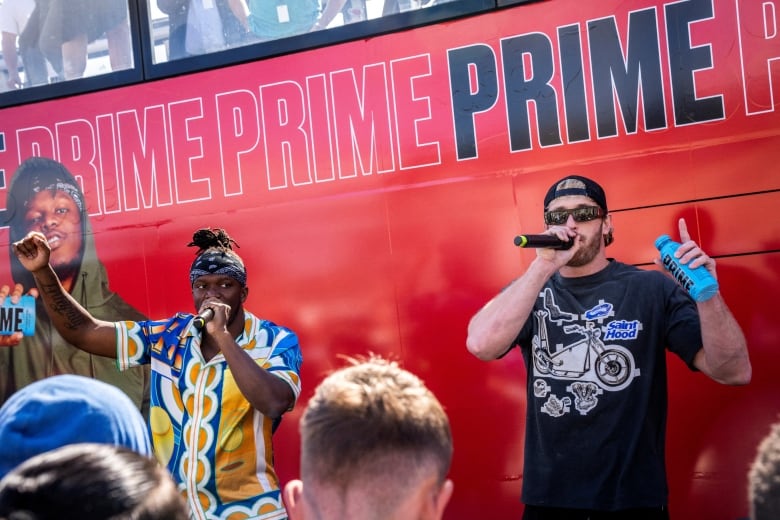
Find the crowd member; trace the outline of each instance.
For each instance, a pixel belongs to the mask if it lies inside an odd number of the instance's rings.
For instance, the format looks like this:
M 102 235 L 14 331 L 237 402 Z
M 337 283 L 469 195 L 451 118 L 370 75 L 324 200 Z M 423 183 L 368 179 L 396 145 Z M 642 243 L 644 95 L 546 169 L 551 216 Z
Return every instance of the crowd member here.
M 53 63 L 61 62 L 63 79 L 68 80 L 80 78 L 84 75 L 87 63 L 88 44 L 104 36 L 107 42 L 110 66 L 113 71 L 129 69 L 133 66 L 132 48 L 130 32 L 128 3 L 124 0 L 36 0 L 36 6 L 20 38 L 20 46 L 38 47 L 49 61 Z
M 186 505 L 169 473 L 152 458 L 123 447 L 103 444 L 82 443 L 64 446 L 29 459 L 0 480 L 0 520 L 24 519 L 47 520 L 59 520 L 63 518 L 77 518 L 81 520 L 185 520 L 189 518 Z
M 145 421 L 130 399 L 117 388 L 97 380 L 77 375 L 64 374 L 47 378 L 29 385 L 15 393 L 0 409 L 0 478 L 25 461 L 45 452 L 67 445 L 86 442 L 107 444 L 126 447 L 146 456 L 151 456 L 151 446 Z
M 440 519 L 453 491 L 453 483 L 446 478 L 451 463 L 453 448 L 449 420 L 439 401 L 417 376 L 382 358 L 372 357 L 334 372 L 318 386 L 301 419 L 301 480 L 294 480 L 285 485 L 285 499 L 291 520 L 313 519 L 322 520 L 404 520 L 408 519 L 429 520 Z
M 168 41 L 167 46 L 168 60 L 180 59 L 187 56 L 185 45 L 187 16 L 190 0 L 157 0 L 157 6 L 160 11 L 167 15 L 168 27 Z
M 696 304 L 680 286 L 661 272 L 636 268 L 607 257 L 604 249 L 613 241 L 613 224 L 603 189 L 591 179 L 571 175 L 553 184 L 544 198 L 545 233 L 575 242 L 569 250 L 540 248 L 526 271 L 476 313 L 468 325 L 467 349 L 481 360 L 502 358 L 514 345 L 519 345 L 528 371 L 525 453 L 522 495 L 525 519 L 590 520 L 607 519 L 668 519 L 668 488 L 665 466 L 665 431 L 667 411 L 667 381 L 665 347 L 680 357 L 688 366 L 723 384 L 748 384 L 752 374 L 744 335 L 720 294 Z M 715 261 L 704 253 L 690 237 L 684 220 L 679 221 L 681 244 L 677 254 L 691 267 L 703 266 L 716 277 Z
M 6 219 L 5 224 L 9 226 L 11 272 L 16 285 L 12 292 L 6 285 L 0 289 L 0 303 L 8 296 L 15 300 L 26 290 L 36 291 L 34 278 L 18 261 L 12 244 L 33 231 L 43 233 L 51 247 L 50 263 L 66 291 L 95 317 L 104 320 L 142 320 L 144 316 L 109 288 L 106 270 L 98 258 L 84 196 L 72 174 L 58 161 L 42 157 L 32 157 L 25 160 L 14 173 L 8 189 Z M 56 374 L 67 373 L 89 376 L 114 385 L 125 392 L 146 418 L 149 406 L 149 367 L 139 367 L 119 373 L 113 360 L 81 351 L 60 336 L 39 302 L 34 335 L 22 338 L 21 333 L 11 336 L 0 336 L 0 348 L 0 356 L 0 404 L 16 391 L 33 382 Z
M 255 36 L 262 41 L 272 40 L 295 35 L 306 33 L 314 29 L 325 28 L 315 26 L 320 13 L 320 0 L 287 0 L 280 2 L 265 0 L 247 0 L 249 14 L 248 19 L 249 26 Z M 335 2 L 343 5 L 344 0 L 327 0 Z M 332 14 L 337 14 L 338 10 Z
M 751 466 L 748 477 L 749 483 L 748 489 L 751 520 L 775 520 L 780 518 L 780 422 L 772 425 L 771 430 L 760 443 L 754 460 Z
M 48 73 L 46 61 L 38 47 L 21 46 L 17 53 L 17 41 L 35 7 L 35 0 L 4 0 L 0 5 L 0 47 L 8 74 L 7 87 L 11 90 L 44 84 L 48 83 Z M 19 72 L 19 58 L 21 54 L 25 75 L 25 81 L 22 81 Z
M 209 318 L 201 330 L 194 315 L 181 313 L 167 320 L 107 322 L 93 317 L 64 289 L 50 263 L 50 245 L 42 234 L 34 232 L 14 245 L 20 262 L 33 274 L 46 309 L 58 331 L 71 343 L 94 354 L 115 358 L 120 368 L 152 363 L 152 396 L 150 420 L 155 453 L 185 491 L 188 505 L 196 518 L 227 519 L 233 515 L 260 520 L 274 520 L 286 517 L 273 464 L 272 433 L 274 422 L 293 407 L 300 392 L 300 374 L 301 354 L 296 335 L 288 329 L 256 317 L 243 307 L 248 294 L 247 274 L 243 261 L 233 250 L 234 242 L 223 229 L 199 229 L 188 246 L 198 247 L 189 275 L 194 305 L 199 317 Z
M 173 60 L 210 52 L 216 52 L 228 48 L 250 43 L 247 7 L 244 0 L 157 0 L 158 8 L 168 16 L 169 35 L 168 40 L 168 59 Z
M 322 9 L 318 16 L 316 16 L 310 29 L 312 31 L 327 29 L 335 17 L 342 13 L 343 24 L 360 21 L 361 15 L 365 14 L 365 5 L 355 7 L 354 20 L 349 16 L 351 4 L 355 2 L 351 0 L 327 0 L 322 7 Z M 358 2 L 363 4 L 362 0 L 356 0 Z M 361 17 L 365 21 L 365 15 Z
M 418 9 L 426 8 L 452 1 L 453 0 L 385 0 L 383 8 L 382 16 L 386 16 L 397 13 Z

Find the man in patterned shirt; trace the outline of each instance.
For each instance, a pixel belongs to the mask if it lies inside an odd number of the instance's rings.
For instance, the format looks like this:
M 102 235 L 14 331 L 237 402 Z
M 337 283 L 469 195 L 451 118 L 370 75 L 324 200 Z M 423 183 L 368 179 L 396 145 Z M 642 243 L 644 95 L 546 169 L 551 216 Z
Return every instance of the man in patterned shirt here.
M 18 259 L 34 276 L 47 312 L 56 328 L 68 342 L 91 353 L 116 358 L 119 369 L 150 363 L 152 371 L 150 424 L 156 457 L 166 465 L 183 491 L 193 518 L 277 520 L 286 518 L 276 474 L 273 468 L 272 434 L 275 423 L 294 405 L 300 393 L 299 371 L 302 359 L 296 335 L 290 330 L 254 316 L 242 307 L 248 293 L 244 263 L 232 249 L 233 240 L 222 230 L 201 229 L 195 232 L 191 245 L 199 248 L 190 271 L 193 300 L 199 316 L 182 313 L 163 321 L 108 322 L 95 319 L 64 290 L 49 263 L 50 248 L 43 234 L 33 232 L 14 245 Z M 196 317 L 209 317 L 199 324 Z

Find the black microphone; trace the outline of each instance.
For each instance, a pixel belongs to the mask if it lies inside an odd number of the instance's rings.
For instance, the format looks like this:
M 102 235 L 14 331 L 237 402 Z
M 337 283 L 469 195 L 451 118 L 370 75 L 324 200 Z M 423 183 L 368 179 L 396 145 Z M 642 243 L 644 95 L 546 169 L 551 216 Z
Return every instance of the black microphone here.
M 574 245 L 574 240 L 563 241 L 554 235 L 549 235 L 540 234 L 536 235 L 520 235 L 515 237 L 514 244 L 519 247 L 526 248 L 547 248 L 565 250 L 570 248 Z
M 214 312 L 212 308 L 207 308 L 202 312 L 197 315 L 193 320 L 193 324 L 196 329 L 201 330 L 205 327 L 206 323 L 210 321 L 214 316 Z

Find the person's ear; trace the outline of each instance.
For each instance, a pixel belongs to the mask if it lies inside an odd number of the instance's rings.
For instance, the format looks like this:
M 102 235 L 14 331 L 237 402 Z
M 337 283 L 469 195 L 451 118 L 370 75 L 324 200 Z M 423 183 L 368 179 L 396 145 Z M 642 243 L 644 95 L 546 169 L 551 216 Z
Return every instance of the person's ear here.
M 249 288 L 246 286 L 245 285 L 242 289 L 241 294 L 241 301 L 243 304 L 246 300 L 248 296 Z
M 452 495 L 454 486 L 452 481 L 447 479 L 440 486 L 438 476 L 432 475 L 428 479 L 421 481 L 410 498 L 410 502 L 411 508 L 415 510 L 414 517 L 423 520 L 441 520 L 445 509 Z M 411 509 L 403 512 L 409 518 Z
M 454 484 L 451 479 L 447 479 L 442 486 L 435 500 L 435 517 L 437 520 L 442 518 L 445 509 L 452 495 L 454 488 Z
M 304 520 L 302 503 L 303 497 L 303 481 L 295 479 L 297 480 L 292 480 L 286 484 L 283 490 L 283 499 L 290 520 Z
M 604 219 L 603 231 L 604 241 L 605 246 L 609 245 L 614 241 L 613 234 L 613 227 L 612 216 L 611 214 L 607 214 Z

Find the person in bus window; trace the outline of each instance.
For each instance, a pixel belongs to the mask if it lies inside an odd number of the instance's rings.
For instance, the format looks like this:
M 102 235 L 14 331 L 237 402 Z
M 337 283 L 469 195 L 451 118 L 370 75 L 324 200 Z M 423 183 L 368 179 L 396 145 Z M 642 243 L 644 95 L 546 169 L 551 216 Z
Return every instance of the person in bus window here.
M 613 224 L 603 189 L 593 180 L 580 176 L 569 176 L 551 185 L 544 200 L 545 233 L 574 243 L 569 249 L 540 248 L 526 271 L 476 313 L 468 325 L 467 349 L 484 361 L 500 358 L 518 344 L 528 371 L 523 483 L 524 519 L 590 520 L 637 520 L 668 519 L 668 488 L 665 470 L 665 435 L 667 404 L 665 347 L 676 354 L 690 367 L 723 384 L 742 385 L 749 383 L 752 372 L 744 335 L 720 294 L 697 304 L 673 279 L 656 270 L 643 270 L 606 257 L 605 249 L 613 240 Z M 684 219 L 679 220 L 681 260 L 693 267 L 704 266 L 716 278 L 715 262 L 690 239 Z
M 759 444 L 755 458 L 752 463 L 748 475 L 748 488 L 750 512 L 750 520 L 775 520 L 780 518 L 780 423 L 774 423 L 770 431 Z
M 12 90 L 20 88 L 46 84 L 48 80 L 48 73 L 46 61 L 37 45 L 30 46 L 22 44 L 17 53 L 17 41 L 35 7 L 35 0 L 4 0 L 0 5 L 0 45 L 8 73 L 7 87 Z M 19 58 L 21 54 L 25 78 L 23 82 L 19 74 Z
M 247 518 L 262 520 L 274 520 L 286 517 L 273 460 L 272 435 L 275 424 L 285 412 L 292 409 L 300 393 L 300 367 L 302 359 L 296 335 L 290 330 L 255 316 L 243 307 L 249 291 L 244 261 L 233 251 L 234 242 L 223 229 L 200 229 L 195 232 L 190 246 L 197 247 L 196 257 L 190 268 L 189 277 L 194 305 L 203 322 L 192 315 L 182 313 L 162 321 L 107 321 L 95 318 L 65 290 L 50 263 L 51 247 L 44 235 L 34 232 L 14 244 L 18 259 L 34 277 L 47 312 L 58 331 L 71 343 L 94 354 L 116 359 L 120 369 L 151 363 L 152 379 L 150 426 L 156 455 L 168 468 L 185 493 L 188 504 L 195 517 L 214 519 Z
M 341 14 L 341 24 L 344 25 L 364 21 L 368 19 L 368 10 L 366 0 L 327 0 L 320 15 L 310 30 L 315 31 L 328 28 L 335 18 Z
M 291 520 L 408 520 L 439 520 L 453 492 L 453 482 L 446 478 L 452 461 L 453 447 L 449 420 L 439 401 L 417 376 L 380 357 L 373 356 L 365 361 L 352 360 L 352 364 L 336 371 L 323 380 L 308 403 L 300 423 L 301 441 L 301 479 L 289 481 L 284 490 Z
M 314 29 L 321 9 L 320 0 L 247 0 L 249 12 L 248 21 L 253 34 L 260 40 L 265 41 L 306 33 Z M 330 0 L 340 4 L 334 13 L 334 17 L 345 0 Z
M 385 16 L 402 12 L 430 7 L 441 4 L 453 1 L 454 0 L 384 0 L 382 15 Z
M 169 61 L 195 55 L 223 50 L 227 48 L 248 44 L 252 41 L 249 30 L 246 5 L 244 0 L 157 0 L 158 8 L 168 15 L 169 33 L 168 47 Z
M 133 64 L 132 50 L 128 14 L 128 3 L 124 0 L 36 0 L 36 6 L 21 36 L 26 45 L 37 45 L 51 63 L 62 61 L 63 79 L 68 80 L 82 77 L 86 70 L 87 62 L 88 44 L 105 36 L 107 43 L 110 67 L 114 71 L 132 68 Z
M 109 288 L 107 273 L 98 256 L 83 194 L 74 177 L 60 162 L 45 157 L 29 157 L 19 166 L 12 177 L 8 191 L 6 217 L 11 243 L 36 230 L 46 236 L 52 248 L 51 263 L 67 292 L 95 316 L 105 320 L 144 319 L 144 315 L 126 302 Z M 144 415 L 148 415 L 150 378 L 148 366 L 120 372 L 112 360 L 84 352 L 66 341 L 57 331 L 38 302 L 34 335 L 25 337 L 18 333 L 11 336 L 0 336 L 0 403 L 4 402 L 11 394 L 35 381 L 57 374 L 77 374 L 95 378 L 113 385 L 124 391 Z M 24 290 L 34 289 L 35 282 L 30 274 L 19 262 L 11 245 L 9 249 L 12 276 L 17 285 L 10 297 L 20 297 Z M 9 287 L 0 289 L 0 300 L 9 295 Z
M 157 0 L 157 8 L 167 15 L 168 23 L 168 59 L 171 60 L 181 59 L 187 56 L 185 46 L 186 28 L 189 4 L 191 0 Z

